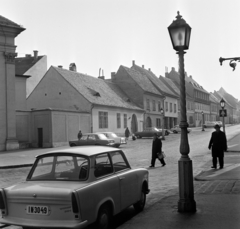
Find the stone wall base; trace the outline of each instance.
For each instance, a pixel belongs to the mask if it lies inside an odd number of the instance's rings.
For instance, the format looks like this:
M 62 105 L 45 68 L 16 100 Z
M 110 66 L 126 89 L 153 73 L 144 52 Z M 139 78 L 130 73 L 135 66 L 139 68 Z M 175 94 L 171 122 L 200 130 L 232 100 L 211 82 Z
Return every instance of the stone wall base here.
M 6 142 L 6 151 L 14 150 L 19 149 L 19 142 L 15 139 L 7 139 Z

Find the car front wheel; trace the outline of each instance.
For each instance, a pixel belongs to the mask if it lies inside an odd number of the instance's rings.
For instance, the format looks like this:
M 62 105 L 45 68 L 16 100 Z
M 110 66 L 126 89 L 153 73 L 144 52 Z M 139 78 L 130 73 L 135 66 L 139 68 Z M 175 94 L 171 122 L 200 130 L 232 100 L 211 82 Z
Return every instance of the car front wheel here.
M 142 188 L 141 193 L 141 197 L 139 201 L 133 205 L 135 210 L 138 212 L 144 211 L 143 210 L 145 206 L 146 200 L 146 191 L 145 193 L 144 188 Z
M 108 229 L 110 227 L 111 219 L 111 215 L 110 208 L 106 204 L 102 206 L 99 211 L 97 220 L 96 225 L 98 229 Z
M 77 145 L 75 143 L 71 143 L 70 145 L 71 147 L 75 147 Z

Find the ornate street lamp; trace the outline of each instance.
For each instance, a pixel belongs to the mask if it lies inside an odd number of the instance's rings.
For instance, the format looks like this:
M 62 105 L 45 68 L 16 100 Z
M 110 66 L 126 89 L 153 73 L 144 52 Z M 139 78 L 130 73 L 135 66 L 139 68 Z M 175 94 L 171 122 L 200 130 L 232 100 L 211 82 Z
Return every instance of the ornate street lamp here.
M 204 126 L 204 112 L 202 110 L 202 123 L 203 121 L 202 127 L 202 131 L 205 131 Z
M 220 57 L 219 60 L 221 66 L 222 66 L 222 62 L 226 60 L 230 60 L 229 64 L 231 68 L 232 66 L 234 72 L 235 69 L 237 64 L 236 62 L 238 62 L 236 61 L 240 62 L 240 57 L 226 58 L 224 58 Z
M 220 102 L 220 105 L 222 109 L 222 114 L 226 112 L 223 112 L 225 107 L 225 102 L 223 98 L 222 98 Z M 224 115 L 222 115 L 223 121 L 223 131 L 225 134 L 225 122 Z
M 179 196 L 180 198 L 178 202 L 178 212 L 196 212 L 196 203 L 194 199 L 194 195 L 193 176 L 192 162 L 188 155 L 190 151 L 188 140 L 188 136 L 187 129 L 188 127 L 186 111 L 186 97 L 185 82 L 184 59 L 184 50 L 187 50 L 189 47 L 191 28 L 182 17 L 178 11 L 177 19 L 173 21 L 171 25 L 168 28 L 173 47 L 177 52 L 179 56 L 179 61 L 180 83 L 180 102 L 181 122 L 180 120 L 181 136 L 180 149 L 181 157 L 178 162 L 179 172 Z
M 165 135 L 164 122 L 164 109 L 162 108 L 161 107 L 160 112 L 161 114 L 163 118 L 162 119 L 163 121 L 162 124 L 163 122 L 162 127 L 162 140 L 165 140 Z

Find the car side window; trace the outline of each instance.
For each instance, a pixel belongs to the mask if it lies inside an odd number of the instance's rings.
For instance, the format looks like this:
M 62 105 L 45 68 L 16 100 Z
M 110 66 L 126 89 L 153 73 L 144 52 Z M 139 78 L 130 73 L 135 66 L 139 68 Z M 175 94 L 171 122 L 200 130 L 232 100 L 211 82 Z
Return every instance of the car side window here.
M 113 152 L 112 154 L 111 152 L 111 156 L 114 170 L 116 172 L 130 168 L 126 162 L 124 158 L 120 152 Z
M 83 135 L 81 138 L 81 140 L 87 140 L 87 135 Z
M 96 178 L 100 177 L 113 173 L 113 170 L 112 165 L 110 161 L 109 157 L 107 153 L 102 153 L 104 154 L 97 155 L 95 158 L 95 163 L 94 174 Z
M 89 135 L 88 139 L 91 140 L 96 140 L 96 139 L 95 135 Z

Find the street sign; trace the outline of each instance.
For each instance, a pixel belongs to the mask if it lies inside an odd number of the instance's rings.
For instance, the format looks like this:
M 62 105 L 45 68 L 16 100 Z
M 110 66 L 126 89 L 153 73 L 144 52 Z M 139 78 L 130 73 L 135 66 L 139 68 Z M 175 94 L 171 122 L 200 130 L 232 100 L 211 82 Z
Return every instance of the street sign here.
M 219 110 L 219 116 L 222 117 L 227 117 L 227 110 L 225 109 L 221 109 L 223 110 Z

